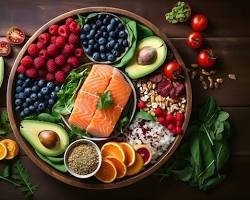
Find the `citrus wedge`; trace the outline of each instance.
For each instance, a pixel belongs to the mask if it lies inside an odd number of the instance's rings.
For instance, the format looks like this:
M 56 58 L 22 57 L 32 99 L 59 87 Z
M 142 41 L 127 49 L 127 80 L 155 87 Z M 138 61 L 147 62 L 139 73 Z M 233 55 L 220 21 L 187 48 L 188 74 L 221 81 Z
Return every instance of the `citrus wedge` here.
M 127 167 L 129 167 L 134 164 L 136 156 L 135 155 L 135 151 L 131 145 L 125 142 L 120 142 L 122 143 L 119 143 L 123 150 L 125 154 L 126 160 L 125 158 L 125 163 Z
M 116 178 L 117 176 L 117 171 L 115 165 L 109 160 L 105 158 L 102 161 L 102 162 L 101 166 L 99 170 L 95 175 L 96 178 L 100 181 L 104 183 L 109 183 L 113 182 Z
M 113 156 L 107 156 L 106 159 L 111 161 L 114 165 L 116 169 L 117 173 L 117 177 L 115 178 L 123 178 L 126 174 L 127 172 L 127 168 L 125 164 L 115 157 Z
M 3 160 L 7 155 L 7 150 L 6 146 L 2 143 L 0 141 L 0 160 Z
M 125 175 L 130 176 L 131 176 L 136 174 L 140 172 L 144 166 L 144 162 L 142 156 L 138 153 L 136 153 L 136 157 L 135 161 L 133 165 L 127 168 L 127 174 Z
M 113 156 L 120 160 L 120 161 L 125 162 L 126 156 L 125 158 L 125 154 L 122 148 L 118 143 L 114 142 L 109 142 L 107 143 L 106 143 L 102 146 L 101 151 L 102 155 L 104 158 L 108 156 Z
M 8 160 L 10 159 L 13 159 L 19 152 L 19 147 L 17 143 L 13 140 L 9 139 L 5 139 L 1 141 L 2 145 L 3 143 L 4 145 L 7 149 L 7 156 L 4 158 Z

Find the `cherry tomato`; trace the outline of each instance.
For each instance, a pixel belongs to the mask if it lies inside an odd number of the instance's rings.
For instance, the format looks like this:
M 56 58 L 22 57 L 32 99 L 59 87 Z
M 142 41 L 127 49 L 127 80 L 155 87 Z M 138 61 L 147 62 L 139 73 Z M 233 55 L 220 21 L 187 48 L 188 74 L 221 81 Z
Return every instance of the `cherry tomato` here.
M 9 43 L 14 44 L 20 44 L 24 42 L 25 38 L 25 33 L 19 28 L 15 26 L 11 27 L 8 31 L 7 30 L 6 37 L 9 42 Z
M 191 21 L 191 26 L 193 30 L 198 31 L 202 31 L 207 28 L 208 22 L 207 17 L 201 14 L 198 14 L 194 16 Z
M 10 44 L 6 41 L 0 41 L 0 56 L 8 56 L 10 54 L 11 50 Z
M 216 59 L 213 55 L 213 53 L 211 49 L 204 49 L 206 50 L 202 50 L 198 55 L 198 62 L 199 66 L 203 67 L 204 68 L 208 68 L 212 67 L 215 63 Z
M 197 49 L 195 48 L 200 48 L 203 42 L 203 38 L 201 34 L 202 33 L 196 32 L 194 32 L 190 34 L 187 39 L 187 45 L 192 48 Z
M 178 78 L 178 74 L 179 75 L 181 71 L 181 67 L 180 64 L 175 61 L 172 61 L 168 63 L 163 67 L 163 71 L 165 75 L 165 76 L 171 80 Z

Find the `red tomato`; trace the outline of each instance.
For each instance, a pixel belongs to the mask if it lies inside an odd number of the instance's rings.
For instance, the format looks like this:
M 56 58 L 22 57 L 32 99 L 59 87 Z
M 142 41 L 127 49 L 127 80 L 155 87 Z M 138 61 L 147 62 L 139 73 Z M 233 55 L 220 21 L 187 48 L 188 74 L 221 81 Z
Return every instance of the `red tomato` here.
M 168 63 L 163 67 L 163 71 L 165 75 L 165 76 L 171 80 L 178 78 L 178 74 L 179 75 L 181 71 L 181 67 L 180 64 L 175 61 L 172 61 Z
M 208 68 L 212 67 L 215 63 L 216 59 L 213 55 L 213 53 L 211 49 L 204 49 L 206 50 L 202 50 L 198 55 L 198 58 L 197 56 L 199 66 L 203 67 L 204 68 Z
M 12 27 L 7 31 L 6 36 L 7 40 L 12 44 L 20 44 L 24 42 L 25 38 L 25 33 L 19 28 L 15 26 Z
M 207 17 L 201 14 L 198 14 L 194 16 L 191 21 L 191 26 L 193 30 L 197 31 L 201 31 L 205 29 L 206 29 L 207 25 L 208 25 L 208 21 Z
M 190 34 L 187 39 L 187 45 L 192 48 L 200 48 L 203 42 L 203 38 L 201 34 L 202 33 L 196 32 L 194 32 Z
M 4 41 L 0 41 L 0 56 L 8 56 L 10 54 L 11 50 L 10 44 L 8 42 Z

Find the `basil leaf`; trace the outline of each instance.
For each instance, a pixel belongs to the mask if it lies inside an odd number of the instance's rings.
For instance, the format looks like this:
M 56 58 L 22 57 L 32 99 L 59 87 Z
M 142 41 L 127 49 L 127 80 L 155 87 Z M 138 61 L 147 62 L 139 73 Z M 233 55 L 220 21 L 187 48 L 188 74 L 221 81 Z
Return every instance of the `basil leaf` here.
M 107 91 L 103 93 L 99 93 L 98 96 L 100 97 L 98 102 L 97 105 L 97 109 L 102 110 L 102 109 L 106 109 L 112 107 L 114 104 L 112 99 L 111 92 L 109 89 L 108 91 Z
M 136 118 L 147 120 L 152 121 L 156 121 L 156 118 L 149 113 L 145 111 L 141 110 L 136 114 Z

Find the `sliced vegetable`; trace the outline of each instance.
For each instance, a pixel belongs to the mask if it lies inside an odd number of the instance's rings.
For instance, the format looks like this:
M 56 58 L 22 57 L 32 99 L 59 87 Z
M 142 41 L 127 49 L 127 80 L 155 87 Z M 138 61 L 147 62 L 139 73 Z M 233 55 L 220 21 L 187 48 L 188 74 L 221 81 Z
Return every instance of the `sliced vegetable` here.
M 11 52 L 11 48 L 9 42 L 5 41 L 0 41 L 0 56 L 8 56 Z
M 7 40 L 12 44 L 21 44 L 23 43 L 25 39 L 25 35 L 24 31 L 23 31 L 19 28 L 15 26 L 12 27 L 7 31 L 6 36 Z

